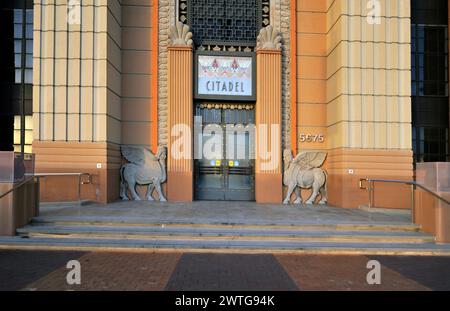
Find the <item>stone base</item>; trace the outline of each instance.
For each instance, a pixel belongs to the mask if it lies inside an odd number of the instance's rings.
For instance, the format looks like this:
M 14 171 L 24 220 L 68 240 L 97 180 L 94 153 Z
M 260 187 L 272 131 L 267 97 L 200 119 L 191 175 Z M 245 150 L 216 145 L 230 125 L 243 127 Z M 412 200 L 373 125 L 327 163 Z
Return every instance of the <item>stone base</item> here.
M 359 189 L 359 179 L 364 178 L 399 180 L 409 181 L 413 178 L 402 176 L 367 176 L 331 174 L 328 177 L 328 203 L 333 206 L 347 208 L 357 208 L 361 206 L 367 206 L 369 203 L 369 191 L 367 190 Z M 411 208 L 411 191 L 409 186 L 400 184 L 375 183 L 374 198 L 374 206 L 382 208 L 409 209 Z
M 105 143 L 50 142 L 33 141 L 33 150 L 36 155 L 36 164 L 35 169 L 36 173 L 90 173 L 92 178 L 90 184 L 81 185 L 81 199 L 95 201 L 103 203 L 113 202 L 119 199 L 119 189 L 120 179 L 119 175 L 120 161 L 120 152 L 118 146 Z M 51 177 L 41 178 L 41 202 L 49 202 L 78 201 L 78 176 L 53 176 Z M 97 168 L 97 163 L 101 163 L 101 168 Z M 83 176 L 83 181 L 87 178 Z
M 0 200 L 0 236 L 14 236 L 16 233 L 16 229 L 22 227 L 30 222 L 32 218 L 38 216 L 39 210 L 39 198 L 38 194 L 39 188 L 39 184 L 32 180 L 26 184 L 17 189 Z M 17 184 L 9 183 L 0 183 L 0 193 L 3 193 L 9 190 Z
M 168 201 L 173 202 L 192 202 L 194 197 L 193 192 L 193 172 L 168 172 L 167 179 L 167 197 Z
M 269 174 L 257 173 L 255 177 L 255 194 L 257 203 L 271 203 L 278 204 L 282 203 L 283 198 L 282 173 L 274 174 Z
M 415 195 L 415 223 L 420 225 L 423 231 L 435 235 L 437 243 L 450 243 L 450 210 L 448 205 L 431 194 L 419 188 L 416 188 Z M 449 179 L 450 163 L 417 163 L 417 182 L 450 202 L 450 192 Z

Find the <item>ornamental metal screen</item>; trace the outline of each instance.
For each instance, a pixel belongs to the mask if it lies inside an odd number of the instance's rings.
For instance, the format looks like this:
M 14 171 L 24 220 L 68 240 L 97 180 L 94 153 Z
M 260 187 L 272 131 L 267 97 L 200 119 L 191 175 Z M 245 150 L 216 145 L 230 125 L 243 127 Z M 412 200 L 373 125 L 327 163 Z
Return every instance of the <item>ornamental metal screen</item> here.
M 193 33 L 195 46 L 215 45 L 238 46 L 254 47 L 256 44 L 256 39 L 258 32 L 262 26 L 267 26 L 270 22 L 269 14 L 270 8 L 270 0 L 179 0 L 179 20 L 184 23 L 190 26 Z

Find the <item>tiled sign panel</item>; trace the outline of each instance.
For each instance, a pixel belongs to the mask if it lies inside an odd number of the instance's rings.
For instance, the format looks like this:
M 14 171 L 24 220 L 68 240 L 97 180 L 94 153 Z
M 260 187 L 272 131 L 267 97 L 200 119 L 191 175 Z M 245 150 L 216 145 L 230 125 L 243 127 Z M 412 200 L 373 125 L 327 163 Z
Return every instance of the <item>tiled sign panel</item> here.
M 218 56 L 208 55 L 199 55 L 197 65 L 198 63 L 198 76 L 197 91 L 198 95 L 212 95 L 235 96 L 253 96 L 253 78 L 252 69 L 253 57 Z

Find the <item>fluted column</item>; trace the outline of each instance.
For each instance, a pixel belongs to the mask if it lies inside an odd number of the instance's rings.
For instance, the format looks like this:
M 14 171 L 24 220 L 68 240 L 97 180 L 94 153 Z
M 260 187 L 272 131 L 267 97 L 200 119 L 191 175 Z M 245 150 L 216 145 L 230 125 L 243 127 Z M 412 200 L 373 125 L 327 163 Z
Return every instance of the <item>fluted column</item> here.
M 256 201 L 259 203 L 282 203 L 282 192 L 281 127 L 282 79 L 281 75 L 282 71 L 281 52 L 281 36 L 270 26 L 262 29 L 258 37 L 257 56 L 257 92 L 256 115 L 256 123 L 257 131 L 255 171 L 255 187 Z
M 193 66 L 192 35 L 189 31 L 189 27 L 178 22 L 171 30 L 170 38 L 171 43 L 168 49 L 168 138 L 167 196 L 169 201 L 189 202 L 193 200 L 193 159 L 192 142 L 193 120 Z

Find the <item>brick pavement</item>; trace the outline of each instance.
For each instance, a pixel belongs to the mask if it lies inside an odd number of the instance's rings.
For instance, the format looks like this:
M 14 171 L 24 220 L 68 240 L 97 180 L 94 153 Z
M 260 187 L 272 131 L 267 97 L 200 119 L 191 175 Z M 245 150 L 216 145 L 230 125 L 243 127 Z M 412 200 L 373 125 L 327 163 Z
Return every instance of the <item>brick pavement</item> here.
M 103 252 L 92 252 L 84 255 L 78 258 L 81 266 L 81 285 L 68 285 L 66 281 L 66 275 L 68 271 L 65 267 L 61 267 L 44 277 L 26 286 L 23 290 L 113 290 L 126 291 L 130 290 L 143 291 L 158 291 L 163 290 L 177 263 L 181 254 L 175 253 L 143 253 Z
M 64 252 L 40 251 L 18 251 L 2 250 L 0 253 L 0 290 L 19 290 L 27 286 L 27 284 L 31 283 L 45 277 L 60 267 L 65 267 L 68 261 L 74 259 L 78 259 L 86 253 L 84 252 L 72 252 L 68 251 Z
M 347 290 L 366 291 L 376 291 L 380 290 L 384 291 L 407 290 L 428 290 L 428 288 L 413 280 L 402 275 L 396 271 L 385 266 L 383 260 L 379 260 L 381 264 L 381 285 L 371 285 L 367 284 L 366 277 L 369 270 L 365 267 L 369 261 L 376 258 L 369 258 L 365 256 L 348 256 L 304 255 L 300 256 L 292 255 L 280 255 L 276 257 L 302 290 L 336 290 L 343 291 Z
M 218 254 L 162 252 L 115 252 L 26 251 L 0 250 L 0 290 L 192 290 L 450 290 L 450 257 L 370 256 L 281 255 L 263 254 Z M 81 285 L 66 285 L 66 262 L 75 258 L 81 262 Z M 367 285 L 366 280 L 367 270 L 366 265 L 372 258 L 381 262 L 382 285 Z
M 166 290 L 186 290 L 184 291 L 209 290 L 244 291 L 248 290 L 265 291 L 286 291 L 299 290 L 295 283 L 289 276 L 273 255 L 229 254 L 184 254 L 180 260 L 166 287 Z

